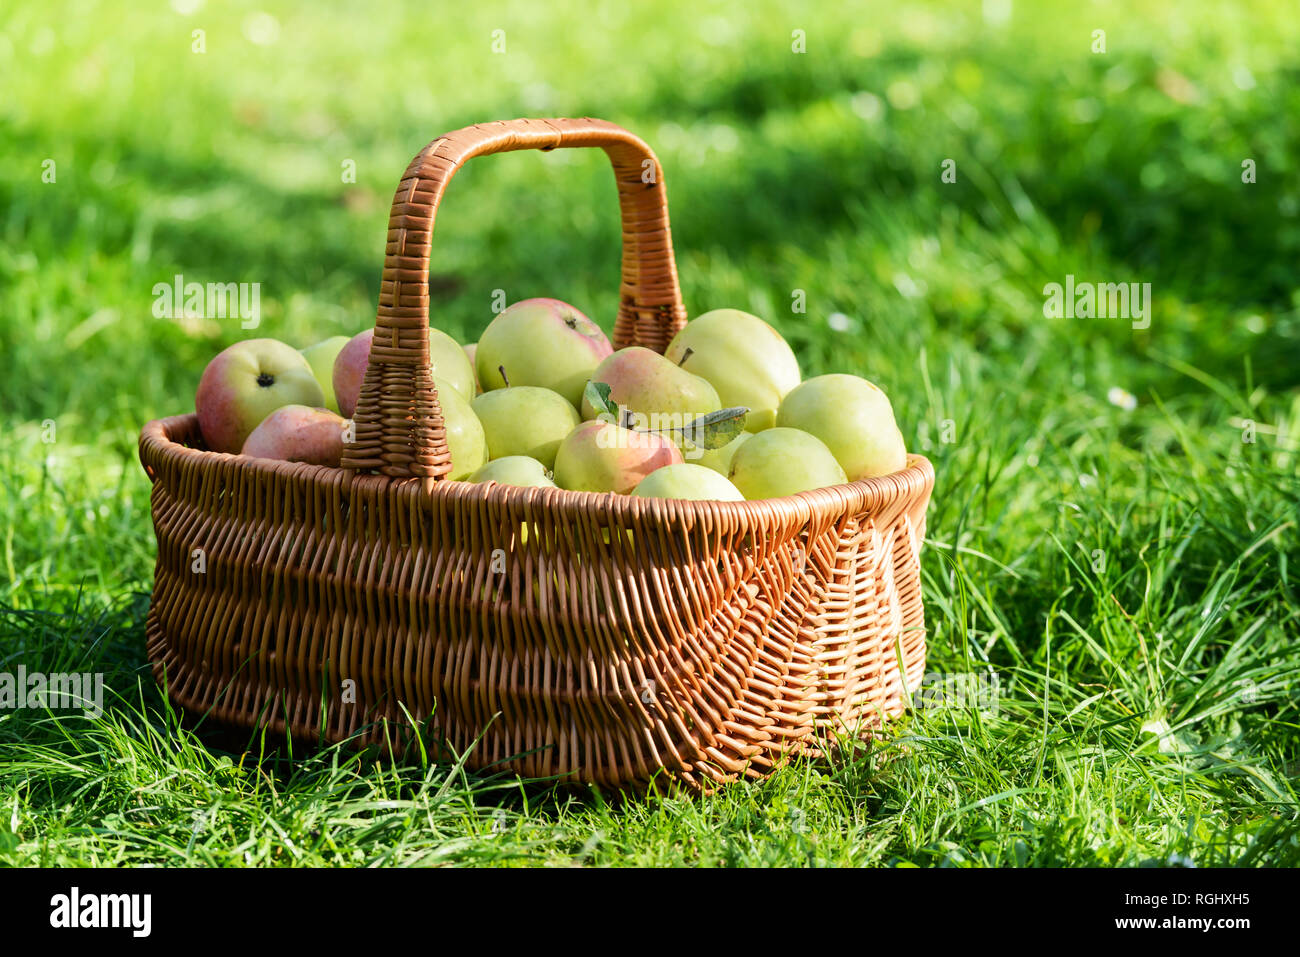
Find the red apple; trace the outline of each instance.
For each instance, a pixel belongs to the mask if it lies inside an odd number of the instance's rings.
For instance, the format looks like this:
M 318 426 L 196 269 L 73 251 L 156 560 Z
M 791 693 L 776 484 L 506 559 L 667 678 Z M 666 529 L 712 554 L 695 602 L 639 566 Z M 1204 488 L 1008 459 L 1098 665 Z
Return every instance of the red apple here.
M 599 419 L 585 422 L 573 430 L 560 445 L 555 459 L 554 480 L 563 489 L 630 494 L 646 476 L 662 466 L 680 464 L 684 461 L 681 452 L 673 442 L 660 434 L 629 430 L 607 421 Z
M 332 380 L 335 397 L 341 414 L 349 418 L 354 415 L 369 359 L 370 348 L 374 332 L 372 327 L 355 336 L 341 349 L 334 362 Z
M 300 352 L 278 340 L 262 338 L 235 343 L 214 357 L 203 372 L 196 395 L 195 405 L 201 431 L 209 450 L 237 453 L 252 430 L 274 410 L 291 403 L 322 407 L 326 399 L 308 361 Z
M 243 445 L 242 454 L 256 457 L 339 467 L 348 421 L 325 409 L 293 404 L 275 410 L 254 429 Z

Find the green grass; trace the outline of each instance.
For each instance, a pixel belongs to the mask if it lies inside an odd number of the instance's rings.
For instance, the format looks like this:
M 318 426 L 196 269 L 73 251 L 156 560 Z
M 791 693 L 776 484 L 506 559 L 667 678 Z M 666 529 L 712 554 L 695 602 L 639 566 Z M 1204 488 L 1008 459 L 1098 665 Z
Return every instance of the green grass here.
M 208 4 L 189 17 L 168 8 L 29 1 L 0 12 L 0 505 L 0 671 L 103 671 L 109 703 L 102 717 L 0 710 L 0 861 L 21 864 L 916 864 L 921 865 L 1300 864 L 1300 284 L 1300 25 L 1286 5 L 1110 3 L 1039 15 L 1024 3 L 1006 25 L 984 23 L 978 4 L 912 6 L 694 3 L 602 4 L 587 16 L 546 14 L 541 4 L 476 4 L 469 14 L 377 2 L 360 19 L 336 5 Z M 183 324 L 151 315 L 153 283 L 171 279 L 262 282 L 263 334 L 302 345 L 373 322 L 390 193 L 411 156 L 443 130 L 513 115 L 602 115 L 644 135 L 665 165 L 683 291 L 691 314 L 727 304 L 761 313 L 788 335 L 808 373 L 856 371 L 889 391 L 911 447 L 933 459 L 938 476 L 922 564 L 932 673 L 998 673 L 998 709 L 919 708 L 827 766 L 800 764 L 708 797 L 619 801 L 418 762 L 372 762 L 344 749 L 291 755 L 180 724 L 149 679 L 142 641 L 154 555 L 147 483 L 134 454 L 141 423 L 187 409 L 206 359 L 245 334 L 234 321 Z M 493 290 L 568 298 L 610 329 L 617 300 L 619 218 L 604 157 L 567 153 L 498 156 L 469 164 L 449 189 L 433 244 L 433 323 L 470 339 L 488 322 Z M 1068 275 L 1092 282 L 1150 281 L 1155 301 L 1149 330 L 1121 320 L 1043 318 L 1043 286 Z M 251 44 L 247 18 L 263 7 L 279 18 L 276 44 Z M 1116 386 L 1137 397 L 1132 411 L 1107 401 Z M 1108 53 L 1091 54 L 1092 30 L 1106 29 Z M 190 52 L 192 29 L 205 28 L 207 53 Z M 806 30 L 807 53 L 791 53 L 792 30 Z M 939 181 L 943 160 L 956 160 L 957 183 Z M 1245 158 L 1257 162 L 1257 183 L 1240 181 Z M 506 30 L 506 54 L 490 52 L 495 29 Z M 43 160 L 56 160 L 57 182 L 41 182 Z

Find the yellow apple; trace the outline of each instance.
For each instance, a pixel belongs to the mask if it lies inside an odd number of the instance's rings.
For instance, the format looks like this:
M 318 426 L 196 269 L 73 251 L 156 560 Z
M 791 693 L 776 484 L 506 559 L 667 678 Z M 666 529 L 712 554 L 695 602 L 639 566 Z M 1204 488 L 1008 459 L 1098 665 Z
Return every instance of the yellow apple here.
M 845 374 L 831 374 L 810 378 L 787 394 L 778 413 L 777 424 L 803 430 L 820 438 L 835 456 L 850 480 L 887 475 L 906 466 L 906 448 L 889 400 L 885 393 L 867 379 Z
M 526 487 L 557 487 L 548 475 L 545 466 L 536 459 L 521 455 L 512 455 L 491 460 L 479 469 L 469 478 L 470 482 L 478 483 L 493 482 L 499 484 Z
M 696 500 L 741 501 L 745 498 L 732 482 L 717 472 L 704 466 L 693 464 L 674 464 L 662 467 L 652 472 L 637 485 L 633 494 L 640 497 L 678 498 Z
M 563 396 L 551 390 L 534 386 L 514 386 L 484 393 L 472 400 L 471 406 L 486 431 L 490 458 L 496 459 L 507 456 L 527 456 L 537 459 L 547 469 L 554 469 L 556 453 L 561 442 L 582 422 L 576 410 Z
M 745 407 L 750 410 L 744 427 L 755 433 L 772 427 L 782 398 L 800 382 L 800 370 L 794 353 L 777 331 L 757 316 L 734 309 L 716 309 L 689 321 L 676 335 L 665 352 L 666 358 L 683 369 L 707 380 L 716 390 L 723 407 Z
M 433 381 L 438 393 L 438 399 L 442 414 L 447 443 L 452 461 L 452 470 L 448 477 L 454 480 L 466 480 L 488 462 L 488 448 L 485 432 L 470 404 L 451 384 L 435 376 Z
M 742 444 L 733 457 L 729 478 L 748 500 L 772 498 L 790 495 L 803 491 L 846 483 L 847 479 L 843 469 L 823 442 L 811 434 L 793 428 L 773 427 L 757 434 Z
M 493 319 L 478 340 L 475 359 L 479 381 L 485 392 L 510 386 L 539 386 L 557 392 L 577 408 L 581 401 L 583 389 L 599 362 L 613 351 L 601 328 L 572 306 L 556 299 L 535 298 L 514 303 Z

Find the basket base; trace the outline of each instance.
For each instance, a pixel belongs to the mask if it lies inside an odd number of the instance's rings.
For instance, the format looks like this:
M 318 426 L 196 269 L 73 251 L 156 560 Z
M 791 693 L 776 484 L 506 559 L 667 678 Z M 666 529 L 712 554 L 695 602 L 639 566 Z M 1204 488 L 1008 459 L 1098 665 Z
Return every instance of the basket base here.
M 684 502 L 447 482 L 434 485 L 198 450 L 197 419 L 191 415 L 149 424 L 141 436 L 141 457 L 153 482 L 152 507 L 159 552 L 146 635 L 155 677 L 179 707 L 227 724 L 276 732 L 304 741 L 404 747 L 413 726 L 428 726 L 425 742 L 445 739 L 471 768 L 506 769 L 527 778 L 637 788 L 667 776 L 696 791 L 743 778 L 759 778 L 797 755 L 819 752 L 817 740 L 859 725 L 868 731 L 902 710 L 903 686 L 918 687 L 926 658 L 918 556 L 933 473 L 923 458 L 896 475 L 761 503 Z M 490 570 L 497 553 L 510 557 L 502 574 Z

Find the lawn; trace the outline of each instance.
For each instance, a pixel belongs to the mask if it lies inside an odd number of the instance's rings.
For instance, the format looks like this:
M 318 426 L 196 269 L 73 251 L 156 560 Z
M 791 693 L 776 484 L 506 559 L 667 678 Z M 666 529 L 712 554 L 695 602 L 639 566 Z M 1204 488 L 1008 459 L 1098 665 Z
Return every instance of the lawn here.
M 173 1 L 170 5 L 15 0 L 0 11 L 0 669 L 104 673 L 104 714 L 0 709 L 0 862 L 27 865 L 207 864 L 232 865 L 1300 865 L 1300 23 L 1289 4 L 1253 4 L 1250 15 L 1222 3 L 968 4 L 603 3 L 560 16 L 547 4 L 322 4 Z M 889 392 L 910 447 L 933 460 L 937 477 L 922 565 L 932 675 L 998 688 L 979 708 L 930 694 L 875 741 L 701 798 L 674 796 L 628 801 L 419 762 L 370 761 L 345 748 L 290 754 L 259 738 L 215 737 L 173 713 L 150 679 L 143 646 L 155 547 L 136 439 L 145 420 L 190 410 L 199 373 L 215 351 L 249 334 L 236 320 L 155 318 L 152 287 L 173 280 L 261 283 L 262 334 L 300 346 L 373 324 L 391 193 L 411 157 L 441 131 L 520 115 L 603 116 L 644 136 L 662 160 L 688 312 L 732 305 L 766 317 L 794 344 L 806 375 L 838 370 L 865 375 Z M 611 330 L 618 299 L 619 224 L 612 179 L 603 156 L 562 150 L 477 159 L 454 179 L 433 236 L 431 322 L 467 342 L 489 322 L 494 292 L 568 299 Z M 1077 282 L 1151 284 L 1147 319 L 1049 317 L 1044 286 Z

